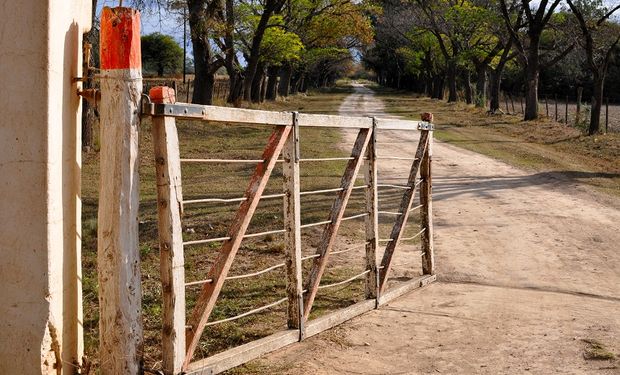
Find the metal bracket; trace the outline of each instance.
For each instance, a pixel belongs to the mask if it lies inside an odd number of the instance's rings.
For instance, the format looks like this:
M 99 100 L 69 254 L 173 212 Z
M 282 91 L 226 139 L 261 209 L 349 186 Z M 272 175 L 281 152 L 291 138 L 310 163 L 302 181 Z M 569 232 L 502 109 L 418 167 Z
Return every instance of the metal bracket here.
M 157 116 L 171 116 L 189 118 L 195 118 L 202 119 L 206 113 L 204 106 L 191 104 L 162 104 L 142 101 L 142 115 Z
M 418 125 L 418 130 L 422 130 L 433 131 L 435 130 L 434 124 L 427 122 L 419 122 Z

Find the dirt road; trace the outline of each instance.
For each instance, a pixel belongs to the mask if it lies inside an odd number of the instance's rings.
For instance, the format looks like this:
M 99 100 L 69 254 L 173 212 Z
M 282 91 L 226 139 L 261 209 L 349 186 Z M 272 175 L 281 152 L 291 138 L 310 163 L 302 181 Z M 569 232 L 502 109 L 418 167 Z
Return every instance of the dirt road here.
M 618 356 L 620 352 L 620 201 L 594 192 L 566 178 L 544 173 L 532 174 L 487 157 L 436 141 L 434 149 L 435 246 L 439 281 L 426 288 L 409 294 L 380 309 L 357 318 L 339 327 L 262 359 L 274 372 L 296 374 L 414 374 L 443 373 L 522 374 L 581 373 L 620 374 L 619 360 L 588 360 L 584 359 L 585 340 L 597 340 Z M 347 98 L 340 110 L 341 114 L 385 116 L 382 103 L 365 87 L 356 87 L 356 93 Z M 379 149 L 387 154 L 414 153 L 416 135 L 380 134 Z M 407 164 L 380 164 L 380 179 L 399 174 L 404 180 L 408 170 Z M 411 108 L 422 113 L 424 108 Z

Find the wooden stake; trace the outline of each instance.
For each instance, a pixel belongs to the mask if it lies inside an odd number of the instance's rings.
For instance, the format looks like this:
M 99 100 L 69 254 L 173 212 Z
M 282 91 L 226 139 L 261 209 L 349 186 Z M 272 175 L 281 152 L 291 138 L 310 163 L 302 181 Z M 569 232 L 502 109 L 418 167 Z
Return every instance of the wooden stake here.
M 152 128 L 156 173 L 159 243 L 160 249 L 160 269 L 161 275 L 163 307 L 162 328 L 162 367 L 165 375 L 175 375 L 181 373 L 185 350 L 185 284 L 183 242 L 181 221 L 182 205 L 181 167 L 180 162 L 178 136 L 174 117 L 154 116 Z M 150 96 L 152 101 L 158 103 L 172 103 L 173 94 L 167 93 L 160 93 Z M 151 91 L 169 89 L 165 87 L 154 87 Z
M 521 113 L 525 113 L 524 112 L 523 97 L 519 97 L 520 105 L 521 109 Z
M 566 96 L 565 107 L 565 124 L 569 125 L 568 124 L 568 110 L 569 96 Z
M 428 144 L 429 131 L 421 132 L 415 160 L 412 165 L 407 185 L 411 188 L 405 192 L 402 198 L 398 212 L 404 213 L 398 216 L 393 226 L 390 237 L 391 241 L 387 244 L 381 264 L 382 268 L 379 273 L 379 292 L 383 293 L 387 284 L 388 276 L 391 268 L 394 252 L 404 231 L 415 194 L 416 188 L 416 181 L 420 167 L 421 160 L 425 154 Z
M 142 92 L 140 45 L 140 16 L 138 11 L 128 8 L 112 8 L 104 7 L 101 16 L 101 96 L 100 115 L 101 121 L 100 184 L 98 230 L 99 332 L 99 361 L 101 365 L 101 374 L 138 374 L 142 372 L 143 338 L 141 318 L 141 296 L 140 257 L 138 243 L 139 165 L 139 104 Z
M 427 130 L 422 132 L 428 133 L 428 145 L 424 154 L 420 168 L 420 177 L 422 180 L 420 187 L 420 205 L 422 206 L 420 211 L 421 217 L 421 227 L 426 229 L 421 236 L 422 265 L 423 275 L 435 275 L 435 269 L 433 235 L 432 200 L 432 152 L 433 140 L 432 133 Z
M 557 123 L 558 119 L 558 109 L 557 94 L 554 94 L 554 98 L 555 112 L 555 120 Z
M 506 109 L 506 113 L 509 114 L 510 114 L 510 110 L 508 104 L 508 97 L 506 93 L 504 95 Z
M 287 294 L 288 298 L 287 321 L 288 327 L 299 329 L 300 335 L 299 339 L 302 340 L 304 336 L 303 321 L 301 317 L 303 309 L 302 277 L 301 244 L 300 183 L 300 169 L 299 128 L 297 119 L 298 113 L 293 112 L 293 129 L 290 133 L 283 150 L 283 156 L 284 160 L 283 167 L 284 193 L 286 194 L 284 200 L 284 219 L 285 229 L 284 240 L 286 248 L 285 259 L 287 274 Z
M 342 190 L 337 194 L 330 211 L 329 223 L 327 223 L 317 250 L 318 258 L 315 258 L 306 283 L 305 288 L 307 292 L 304 299 L 304 310 L 303 319 L 307 320 L 311 310 L 313 302 L 317 292 L 320 281 L 326 266 L 329 255 L 335 241 L 336 235 L 355 181 L 363 160 L 362 154 L 364 155 L 372 134 L 371 129 L 360 129 L 351 154 L 352 159 L 347 164 L 345 171 L 341 180 L 341 186 Z
M 512 95 L 510 95 L 510 99 L 511 103 L 512 111 L 513 114 L 516 113 L 515 108 L 514 99 Z
M 577 103 L 575 119 L 575 125 L 577 125 L 578 126 L 580 122 L 581 106 L 582 97 L 583 89 L 584 88 L 580 87 L 578 89 L 577 99 Z
M 270 138 L 261 159 L 266 161 L 258 164 L 245 193 L 246 200 L 242 202 L 230 227 L 228 233 L 229 240 L 224 242 L 206 278 L 214 281 L 204 284 L 191 315 L 186 337 L 187 349 L 183 369 L 186 370 L 190 363 L 203 331 L 225 281 L 231 266 L 267 183 L 291 130 L 292 126 L 277 126 Z
M 367 159 L 365 162 L 364 173 L 366 189 L 366 210 L 368 214 L 365 219 L 366 246 L 365 249 L 366 270 L 371 271 L 366 275 L 365 296 L 368 299 L 376 299 L 378 304 L 378 284 L 377 261 L 376 251 L 378 247 L 378 204 L 377 177 L 378 171 L 376 157 L 376 146 L 377 138 L 376 129 L 377 121 L 373 117 L 373 126 L 372 133 L 367 150 Z
M 605 133 L 608 133 L 609 115 L 609 97 L 607 97 L 606 100 L 606 106 L 605 123 Z
M 545 102 L 546 112 L 546 116 L 549 117 L 549 112 L 548 97 L 549 96 L 545 95 Z

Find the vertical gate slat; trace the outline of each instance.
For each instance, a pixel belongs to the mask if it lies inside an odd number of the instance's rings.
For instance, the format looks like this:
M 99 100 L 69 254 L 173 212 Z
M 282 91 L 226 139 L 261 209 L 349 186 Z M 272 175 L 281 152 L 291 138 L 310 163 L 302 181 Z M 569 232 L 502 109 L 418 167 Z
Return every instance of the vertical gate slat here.
M 391 241 L 387 244 L 381 264 L 382 267 L 379 273 L 379 293 L 383 292 L 386 286 L 389 273 L 391 269 L 394 252 L 401 238 L 409 216 L 409 212 L 415 195 L 416 187 L 416 180 L 420 167 L 421 161 L 427 148 L 429 133 L 428 131 L 421 131 L 420 138 L 414 161 L 411 168 L 407 185 L 409 188 L 403 195 L 399 209 L 400 214 L 397 218 L 392 229 L 390 237 Z
M 365 164 L 364 173 L 366 187 L 366 210 L 368 215 L 365 219 L 365 223 L 366 245 L 365 250 L 366 270 L 371 271 L 366 275 L 365 296 L 368 299 L 378 299 L 378 289 L 377 257 L 376 252 L 378 245 L 378 203 L 377 180 L 378 169 L 377 168 L 376 152 L 377 138 L 376 129 L 377 121 L 373 117 L 373 127 L 372 135 L 367 148 L 367 159 Z
M 434 249 L 433 242 L 432 196 L 432 159 L 433 139 L 431 133 L 429 133 L 428 145 L 421 164 L 420 171 L 420 175 L 422 182 L 420 187 L 421 223 L 422 228 L 427 229 L 421 234 L 422 264 L 423 274 L 428 275 L 435 275 Z
M 300 192 L 300 171 L 299 162 L 300 158 L 299 139 L 299 130 L 296 111 L 293 115 L 293 128 L 283 149 L 283 186 L 285 194 L 284 203 L 284 221 L 285 227 L 284 240 L 286 249 L 285 254 L 285 259 L 287 274 L 287 294 L 288 298 L 287 323 L 289 328 L 296 328 L 300 330 L 300 341 L 303 337 L 303 322 L 301 318 L 303 300 L 302 287 L 301 235 Z
M 185 351 L 185 282 L 183 244 L 181 220 L 182 201 L 181 171 L 177 131 L 174 117 L 153 117 L 152 131 L 155 157 L 157 192 L 158 226 L 159 235 L 161 280 L 163 293 L 163 319 L 162 324 L 163 372 L 167 375 L 175 375 L 181 372 Z
M 303 301 L 304 307 L 303 319 L 307 320 L 317 293 L 320 281 L 326 266 L 328 257 L 334 242 L 356 178 L 362 163 L 367 146 L 373 133 L 371 129 L 360 129 L 351 154 L 352 159 L 347 164 L 345 171 L 341 180 L 341 186 L 342 190 L 338 193 L 331 208 L 329 220 L 322 235 L 317 251 L 319 257 L 315 258 L 307 280 L 306 287 L 307 291 Z
M 230 227 L 228 233 L 229 240 L 224 242 L 206 278 L 214 280 L 204 284 L 191 315 L 186 338 L 187 344 L 187 350 L 183 366 L 184 370 L 189 366 L 198 342 L 223 286 L 226 277 L 245 234 L 273 169 L 293 126 L 277 126 L 269 140 L 262 157 L 263 162 L 258 164 L 244 195 L 246 200 L 242 202 Z

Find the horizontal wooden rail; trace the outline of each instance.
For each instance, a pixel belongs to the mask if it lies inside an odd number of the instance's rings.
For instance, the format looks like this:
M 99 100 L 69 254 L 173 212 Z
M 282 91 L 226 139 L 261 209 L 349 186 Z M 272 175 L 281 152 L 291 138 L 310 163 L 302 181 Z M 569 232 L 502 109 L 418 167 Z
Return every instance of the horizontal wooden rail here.
M 142 105 L 142 115 L 175 117 L 186 119 L 192 119 L 231 124 L 248 124 L 272 126 L 277 125 L 291 125 L 293 112 L 281 112 L 201 105 L 183 103 L 169 104 L 163 104 L 144 101 Z M 341 116 L 314 114 L 297 114 L 298 127 L 317 127 L 362 129 L 395 130 L 415 131 L 422 130 L 433 130 L 432 124 L 422 121 L 413 121 L 390 119 L 377 119 L 374 123 L 372 118 L 366 117 Z

